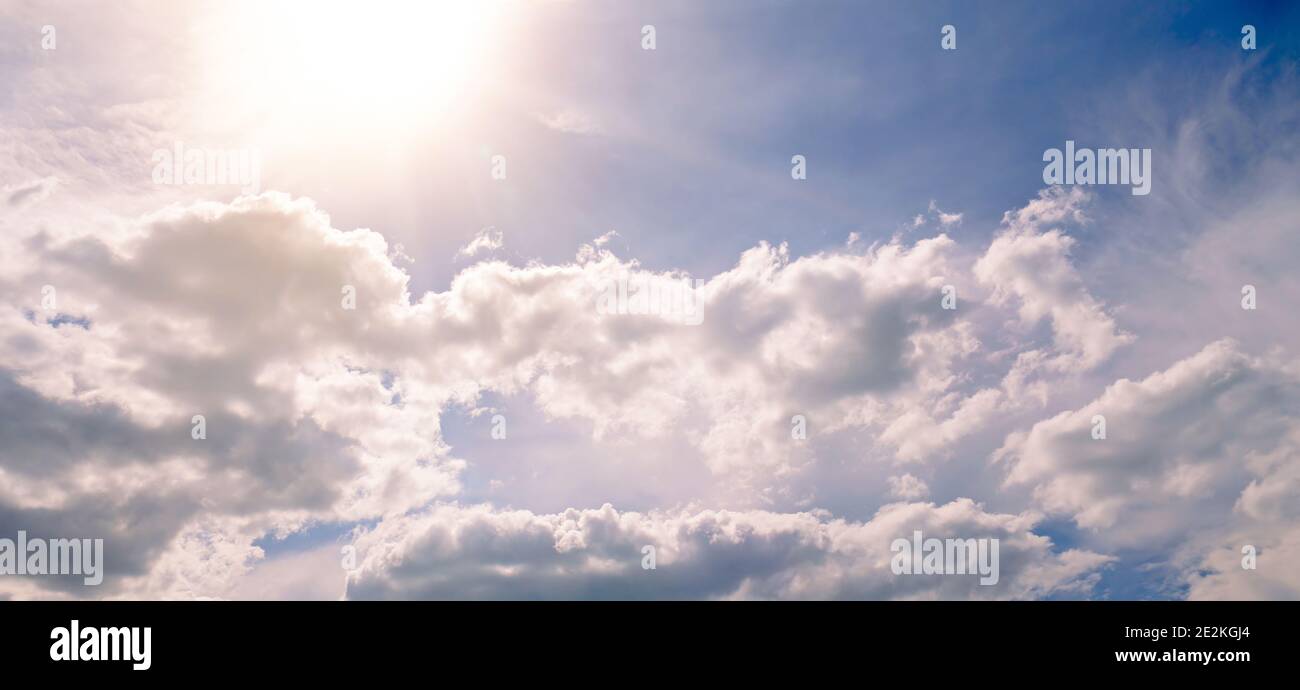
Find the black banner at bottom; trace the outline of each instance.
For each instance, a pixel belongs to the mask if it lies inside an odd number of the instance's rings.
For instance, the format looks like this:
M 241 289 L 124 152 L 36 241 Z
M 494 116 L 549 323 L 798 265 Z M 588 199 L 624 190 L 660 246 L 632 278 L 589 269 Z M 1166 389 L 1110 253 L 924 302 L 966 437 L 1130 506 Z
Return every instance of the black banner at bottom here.
M 1294 621 L 1300 610 L 1298 602 L 908 602 L 512 603 L 395 602 L 0 602 L 0 655 L 6 671 L 27 671 L 53 681 L 65 676 L 109 677 L 131 682 L 161 679 L 371 678 L 402 673 L 435 674 L 433 683 L 467 677 L 492 682 L 541 679 L 616 682 L 625 679 L 761 681 L 810 681 L 843 677 L 885 681 L 874 672 L 889 668 L 919 680 L 1005 675 L 1046 669 L 1061 675 L 1104 673 L 1116 677 L 1209 677 L 1237 679 L 1288 672 L 1297 658 Z

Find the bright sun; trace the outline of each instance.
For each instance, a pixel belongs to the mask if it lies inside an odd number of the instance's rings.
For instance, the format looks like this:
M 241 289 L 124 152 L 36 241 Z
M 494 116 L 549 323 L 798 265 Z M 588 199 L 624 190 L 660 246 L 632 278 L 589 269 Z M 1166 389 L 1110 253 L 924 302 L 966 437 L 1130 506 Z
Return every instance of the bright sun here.
M 318 2 L 272 0 L 233 6 L 220 20 L 208 66 L 220 99 L 227 99 L 240 110 L 269 118 L 284 128 L 315 129 L 401 128 L 436 117 L 472 84 L 490 53 L 491 30 L 504 12 L 505 3 L 492 0 L 323 0 Z

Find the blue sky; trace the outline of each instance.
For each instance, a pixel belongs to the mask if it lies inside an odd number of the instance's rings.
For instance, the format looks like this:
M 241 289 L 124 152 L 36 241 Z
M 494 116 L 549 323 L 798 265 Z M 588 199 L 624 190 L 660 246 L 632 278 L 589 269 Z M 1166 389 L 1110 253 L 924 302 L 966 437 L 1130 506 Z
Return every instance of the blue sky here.
M 797 255 L 841 244 L 849 231 L 884 240 L 934 200 L 968 215 L 959 233 L 991 234 L 1004 212 L 1041 189 L 1041 152 L 1071 137 L 1083 142 L 1105 136 L 1141 138 L 1176 127 L 1179 105 L 1199 101 L 1213 84 L 1200 78 L 1234 63 L 1257 59 L 1264 74 L 1295 59 L 1295 8 L 1284 3 L 1175 3 L 1133 8 L 1117 3 L 1074 3 L 1044 8 L 1040 3 L 817 3 L 813 13 L 795 3 L 668 3 L 644 7 L 615 3 L 559 9 L 539 30 L 551 39 L 527 77 L 543 81 L 554 96 L 633 122 L 643 136 L 635 139 L 605 138 L 575 145 L 571 138 L 533 126 L 528 112 L 491 112 L 477 139 L 454 142 L 452 154 L 468 158 L 526 135 L 529 151 L 508 191 L 494 190 L 486 180 L 457 196 L 407 215 L 396 204 L 374 203 L 340 224 L 382 228 L 423 249 L 416 287 L 443 288 L 456 268 L 443 260 L 479 229 L 490 226 L 510 232 L 512 253 L 521 259 L 564 260 L 573 245 L 614 229 L 650 268 L 683 268 L 705 277 L 729 268 L 737 253 L 761 240 L 789 243 Z M 1151 113 L 1123 107 L 1134 80 L 1158 82 L 1168 113 L 1152 122 Z M 667 49 L 639 55 L 628 51 L 627 31 L 654 22 Z M 1269 28 L 1267 46 L 1257 55 L 1239 50 L 1240 25 L 1248 20 Z M 448 152 L 438 148 L 409 175 L 414 186 L 435 180 Z M 807 185 L 787 185 L 790 155 L 807 155 L 811 168 Z M 959 49 L 952 53 L 933 50 L 943 24 L 958 26 Z M 308 185 L 300 193 L 324 195 Z

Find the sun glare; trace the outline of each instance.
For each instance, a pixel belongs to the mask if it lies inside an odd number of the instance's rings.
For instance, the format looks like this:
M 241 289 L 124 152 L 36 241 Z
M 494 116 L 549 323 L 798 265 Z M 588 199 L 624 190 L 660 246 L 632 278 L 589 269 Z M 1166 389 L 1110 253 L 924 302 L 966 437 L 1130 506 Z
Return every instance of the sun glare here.
M 236 6 L 225 16 L 215 50 L 216 98 L 233 101 L 241 111 L 273 120 L 282 130 L 399 128 L 436 118 L 474 83 L 491 51 L 492 30 L 503 12 L 503 3 L 490 0 L 425 0 L 411 3 L 388 0 L 304 2 L 280 0 Z

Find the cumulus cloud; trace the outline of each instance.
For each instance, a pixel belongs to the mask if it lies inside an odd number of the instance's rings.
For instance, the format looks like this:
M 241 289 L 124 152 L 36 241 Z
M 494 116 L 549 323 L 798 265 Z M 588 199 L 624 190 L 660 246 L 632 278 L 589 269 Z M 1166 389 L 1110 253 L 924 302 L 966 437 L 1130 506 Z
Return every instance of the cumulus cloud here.
M 1010 464 L 1009 483 L 1033 483 L 1037 497 L 1047 509 L 1072 515 L 1082 526 L 1104 528 L 1122 522 L 1134 541 L 1172 532 L 1183 532 L 1220 519 L 1241 499 L 1243 512 L 1269 515 L 1281 509 L 1274 491 L 1289 488 L 1297 422 L 1285 410 L 1300 401 L 1300 382 L 1289 368 L 1244 354 L 1234 341 L 1217 341 L 1193 356 L 1140 381 L 1118 380 L 1098 399 L 1078 410 L 1062 413 L 1008 439 L 1000 455 Z M 1106 418 L 1106 438 L 1095 439 L 1093 432 L 1097 415 Z
M 1180 572 L 1186 584 L 1186 597 L 1193 600 L 1300 600 L 1300 527 L 1293 522 L 1275 523 L 1257 523 L 1225 533 L 1215 533 L 1212 538 L 1198 540 L 1182 551 L 1175 563 L 1182 568 Z
M 920 229 L 930 222 L 936 223 L 941 229 L 946 231 L 960 224 L 964 214 L 947 212 L 940 208 L 935 200 L 931 200 L 925 213 L 918 213 L 911 220 L 909 225 L 912 230 Z
M 961 223 L 963 217 L 963 213 L 948 213 L 939 208 L 935 200 L 931 200 L 928 210 L 936 219 L 942 228 L 957 225 Z
M 1045 365 L 1060 370 L 1090 369 L 1104 361 L 1118 348 L 1132 341 L 1133 336 L 1119 330 L 1102 305 L 1087 290 L 1068 254 L 1076 242 L 1058 228 L 1044 229 L 1064 221 L 1085 222 L 1082 206 L 1087 197 L 1082 188 L 1074 187 L 1067 191 L 1060 187 L 1052 187 L 1022 209 L 1007 212 L 1004 219 L 1005 230 L 995 238 L 985 254 L 975 266 L 975 274 L 982 283 L 991 287 L 998 301 L 1018 301 L 1020 322 L 1029 327 L 1045 318 L 1050 320 L 1060 354 Z
M 925 482 L 910 474 L 904 474 L 900 476 L 892 476 L 888 479 L 891 495 L 897 498 L 905 500 L 914 500 L 924 498 L 929 495 L 929 488 Z
M 382 238 L 366 231 L 339 233 L 309 206 L 271 195 L 230 205 L 208 204 L 169 209 L 144 219 L 138 234 L 118 240 L 83 237 L 62 243 L 37 234 L 26 246 L 38 263 L 8 266 L 10 308 L 1 311 L 3 361 L 9 363 L 0 389 L 5 409 L 0 525 L 6 530 L 106 537 L 110 577 L 102 594 L 143 589 L 156 596 L 213 596 L 224 592 L 224 579 L 260 556 L 250 543 L 269 529 L 296 529 L 310 516 L 352 520 L 455 491 L 459 463 L 449 457 L 438 436 L 436 411 L 393 405 L 380 369 L 351 364 L 366 355 L 356 336 L 381 309 L 358 309 L 354 320 L 339 305 L 341 287 L 352 284 L 366 298 L 401 296 L 406 276 L 390 267 Z M 56 288 L 58 311 L 78 316 L 85 327 L 60 327 L 39 302 L 44 282 Z M 204 416 L 207 438 L 191 438 L 192 417 Z M 221 562 L 201 552 L 228 543 Z M 168 569 L 191 572 L 198 582 L 188 582 Z
M 472 257 L 482 252 L 489 252 L 501 248 L 503 244 L 503 232 L 492 228 L 485 228 L 477 233 L 472 240 L 458 251 L 457 257 Z
M 1284 358 L 1250 356 L 1233 340 L 1219 340 L 1194 355 L 1140 381 L 1119 380 L 1088 405 L 1035 424 L 1030 430 L 1010 435 L 997 457 L 1008 465 L 1007 484 L 1032 486 L 1034 499 L 1048 512 L 1066 515 L 1091 532 L 1098 543 L 1163 555 L 1173 563 L 1186 563 L 1193 588 L 1201 592 L 1228 591 L 1238 582 L 1237 592 L 1287 590 L 1290 597 L 1300 596 L 1300 579 L 1294 578 L 1294 526 L 1300 501 L 1300 421 L 1293 412 L 1300 406 L 1300 366 Z M 1230 550 L 1239 562 L 1244 544 L 1253 544 L 1270 555 L 1260 581 L 1250 580 L 1254 573 L 1226 567 Z M 1105 418 L 1105 439 L 1093 438 L 1099 418 Z
M 316 522 L 378 520 L 377 535 L 411 522 L 424 530 L 453 530 L 464 519 L 520 526 L 522 540 L 560 517 L 514 511 L 438 508 L 418 519 L 402 515 L 459 494 L 467 462 L 455 456 L 441 433 L 444 412 L 487 395 L 526 395 L 548 419 L 582 421 L 600 449 L 630 439 L 685 442 L 699 463 L 746 506 L 789 494 L 784 480 L 817 467 L 817 445 L 792 434 L 791 418 L 803 415 L 816 438 L 874 430 L 872 453 L 915 462 L 943 453 L 1015 405 L 1015 373 L 1039 366 L 1023 352 L 998 386 L 969 386 L 967 373 L 982 345 L 977 333 L 1007 316 L 1002 299 L 967 293 L 970 310 L 943 309 L 943 287 L 984 270 L 1005 292 L 1055 320 L 1102 323 L 1112 345 L 1123 340 L 1069 263 L 1065 236 L 1016 221 L 978 260 L 945 235 L 791 257 L 785 245 L 760 244 L 742 253 L 733 267 L 697 284 L 704 320 L 693 326 L 654 316 L 601 312 L 597 298 L 618 281 L 683 281 L 681 272 L 655 272 L 614 254 L 604 241 L 582 246 L 572 262 L 548 265 L 483 261 L 462 269 L 445 291 L 413 295 L 383 236 L 368 230 L 339 231 L 310 200 L 270 193 L 223 203 L 167 206 L 118 235 L 52 236 L 39 229 L 15 246 L 27 260 L 8 263 L 1 286 L 14 306 L 0 313 L 7 370 L 0 393 L 15 442 L 1 452 L 0 526 L 35 525 L 48 518 L 60 529 L 102 534 L 119 510 L 161 513 L 151 530 L 120 531 L 107 595 L 256 596 L 241 580 L 268 567 L 268 588 L 280 579 L 253 542 L 269 532 L 288 533 Z M 793 550 L 771 565 L 771 576 L 645 590 L 644 596 L 935 596 L 849 573 L 881 555 L 877 546 L 850 548 L 853 539 L 886 524 L 895 507 L 864 523 L 846 523 L 824 514 L 753 513 Z M 1037 450 L 1055 427 L 1048 424 L 1006 444 L 1015 483 L 1043 484 L 1035 494 L 1049 512 L 1079 510 L 1081 523 L 1106 524 L 1143 507 L 1071 494 L 1105 482 L 1097 478 L 1057 487 Z M 616 524 L 665 545 L 665 563 L 694 558 L 698 572 L 728 566 L 694 543 L 726 512 L 622 513 Z M 1105 560 L 1095 555 L 1054 556 L 1046 545 L 1033 581 L 1015 578 L 1011 596 L 1036 596 L 1074 587 Z M 1102 356 L 1091 330 L 1062 325 L 1049 351 L 1091 360 Z M 571 584 L 524 578 L 521 592 L 597 595 L 627 586 L 608 578 Z M 1286 499 L 1280 476 L 1239 493 L 1242 513 L 1277 511 Z M 395 575 L 367 561 L 370 574 L 354 578 L 351 596 L 384 596 L 416 591 L 383 583 Z M 1080 201 L 1052 192 L 1018 212 L 1015 217 L 1069 218 Z M 894 498 L 915 501 L 930 494 L 927 484 L 906 473 L 889 481 Z M 605 567 L 615 546 L 598 546 L 579 563 L 538 561 L 539 569 Z M 33 286 L 48 283 L 58 288 L 58 318 L 50 315 Z M 1171 473 L 1192 491 L 1203 478 L 1194 468 Z M 190 438 L 192 415 L 206 417 L 207 439 Z M 467 562 L 466 587 L 493 560 Z M 1016 539 L 1033 541 L 1032 520 L 1021 515 Z M 961 508 L 978 525 L 991 518 L 975 508 Z M 985 596 L 982 591 L 943 590 L 942 596 Z
M 688 511 L 646 514 L 616 511 L 612 506 L 544 515 L 523 511 L 495 511 L 485 506 L 437 506 L 424 513 L 389 520 L 356 538 L 362 561 L 348 577 L 348 598 L 489 599 L 567 599 L 578 598 L 845 599 L 1020 598 L 1087 594 L 1109 558 L 1087 551 L 1056 551 L 1049 539 L 1031 533 L 1037 516 L 988 513 L 964 498 L 942 506 L 926 503 L 902 503 L 885 506 L 867 523 L 838 520 L 822 512 L 781 514 L 761 511 Z M 1001 575 L 997 585 L 980 585 L 978 576 L 895 575 L 890 567 L 892 540 L 910 536 L 915 529 L 939 538 L 999 538 Z M 643 568 L 647 546 L 655 548 L 655 569 Z
M 995 417 L 1028 412 L 1045 405 L 1053 387 L 1083 371 L 1094 369 L 1110 358 L 1114 351 L 1133 340 L 1131 335 L 1120 331 L 1101 303 L 1090 294 L 1069 253 L 1074 241 L 1057 228 L 1045 229 L 1044 225 L 1063 222 L 1086 223 L 1083 209 L 1089 197 L 1077 189 L 1048 188 L 1024 206 L 1004 213 L 1003 226 L 982 255 L 971 263 L 948 267 L 967 304 L 975 304 L 956 329 L 963 335 L 967 356 L 989 346 L 986 338 L 999 340 L 1002 348 L 990 358 L 997 360 L 1013 353 L 998 385 L 961 392 L 959 372 L 928 398 L 909 398 L 904 405 L 896 405 L 879 437 L 895 446 L 898 461 L 915 462 L 946 454 L 957 443 L 986 428 Z M 1046 317 L 1053 324 L 1051 343 L 1036 343 L 1031 328 Z M 985 294 L 969 289 L 973 283 L 990 291 Z M 1009 319 L 1017 328 L 1001 328 Z M 932 201 L 931 211 L 944 215 Z M 1015 308 L 1014 318 L 1008 318 L 1008 308 Z
M 109 471 L 138 484 L 113 489 L 120 500 L 163 500 L 142 488 L 165 477 L 173 519 L 143 540 L 125 571 L 144 578 L 136 586 L 177 586 L 188 596 L 207 591 L 179 573 L 213 576 L 193 549 L 228 542 L 226 573 L 242 572 L 262 556 L 251 544 L 261 530 L 292 530 L 310 520 L 359 520 L 400 513 L 458 492 L 465 461 L 455 458 L 440 433 L 443 411 L 489 394 L 527 394 L 547 418 L 585 421 L 595 441 L 684 438 L 706 469 L 755 501 L 815 462 L 814 447 L 793 434 L 791 419 L 800 414 L 818 435 L 874 428 L 902 460 L 920 460 L 942 451 L 975 429 L 1006 403 L 998 388 L 961 393 L 956 372 L 980 346 L 969 319 L 941 305 L 945 283 L 970 271 L 967 256 L 944 234 L 907 244 L 900 240 L 792 258 L 786 247 L 761 244 L 744 252 L 733 267 L 695 286 L 704 318 L 696 327 L 653 316 L 602 312 L 597 300 L 612 284 L 685 280 L 679 272 L 655 272 L 617 256 L 601 241 L 582 247 L 572 262 L 553 265 L 482 261 L 463 270 L 445 291 L 413 296 L 385 238 L 369 230 L 341 231 L 309 200 L 269 193 L 223 203 L 176 205 L 145 215 L 131 231 L 114 235 L 52 236 L 39 230 L 18 246 L 29 260 L 10 264 L 3 283 L 16 306 L 0 314 L 7 335 L 0 347 L 11 363 L 4 402 L 15 409 L 8 421 L 31 432 L 5 456 L 6 497 L 14 512 L 88 504 L 125 479 L 103 479 Z M 33 284 L 57 288 L 59 318 L 50 316 Z M 209 436 L 200 442 L 189 438 L 193 415 L 204 415 Z M 500 245 L 500 234 L 485 233 L 467 253 Z M 211 595 L 229 591 L 233 581 L 213 577 Z M 206 498 L 199 487 L 228 487 Z

